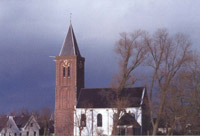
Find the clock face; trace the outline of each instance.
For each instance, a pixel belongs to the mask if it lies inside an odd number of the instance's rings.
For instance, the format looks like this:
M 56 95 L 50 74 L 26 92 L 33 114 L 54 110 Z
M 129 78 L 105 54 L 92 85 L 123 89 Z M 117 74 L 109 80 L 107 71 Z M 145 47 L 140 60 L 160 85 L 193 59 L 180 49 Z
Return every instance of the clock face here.
M 70 66 L 70 64 L 68 60 L 64 60 L 63 62 L 63 66 L 66 67 Z

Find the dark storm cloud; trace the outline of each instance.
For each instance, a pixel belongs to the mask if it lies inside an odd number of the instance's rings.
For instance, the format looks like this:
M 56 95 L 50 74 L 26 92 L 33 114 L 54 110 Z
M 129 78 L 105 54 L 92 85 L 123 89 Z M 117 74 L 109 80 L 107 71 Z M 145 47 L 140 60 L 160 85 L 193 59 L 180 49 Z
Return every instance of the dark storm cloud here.
M 117 57 L 113 52 L 113 48 L 116 42 L 119 37 L 119 33 L 124 31 L 131 32 L 137 29 L 143 29 L 152 32 L 159 28 L 167 28 L 171 33 L 180 32 L 190 35 L 194 45 L 198 49 L 200 30 L 200 11 L 199 10 L 200 0 L 146 0 L 127 0 L 123 1 L 119 0 L 103 0 L 99 1 L 89 0 L 80 1 L 76 0 L 61 0 L 57 1 L 43 0 L 0 0 L 0 64 L 0 112 L 6 112 L 23 107 L 27 107 L 30 109 L 38 109 L 49 106 L 53 108 L 54 104 L 55 74 L 55 62 L 48 56 L 56 56 L 59 52 L 68 29 L 70 12 L 72 12 L 72 22 L 81 53 L 86 59 L 85 68 L 86 66 L 86 87 L 108 87 L 113 75 L 117 72 Z

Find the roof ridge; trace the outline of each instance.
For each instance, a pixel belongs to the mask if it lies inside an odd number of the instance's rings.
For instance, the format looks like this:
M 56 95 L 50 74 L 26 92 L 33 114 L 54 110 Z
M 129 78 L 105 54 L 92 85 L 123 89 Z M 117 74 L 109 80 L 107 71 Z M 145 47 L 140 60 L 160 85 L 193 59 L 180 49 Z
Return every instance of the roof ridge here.
M 73 32 L 73 28 L 71 22 L 70 24 L 71 30 L 70 30 L 72 37 L 72 41 L 74 54 L 76 54 L 75 49 L 74 41 Z
M 80 88 L 83 89 L 111 89 L 109 88 Z

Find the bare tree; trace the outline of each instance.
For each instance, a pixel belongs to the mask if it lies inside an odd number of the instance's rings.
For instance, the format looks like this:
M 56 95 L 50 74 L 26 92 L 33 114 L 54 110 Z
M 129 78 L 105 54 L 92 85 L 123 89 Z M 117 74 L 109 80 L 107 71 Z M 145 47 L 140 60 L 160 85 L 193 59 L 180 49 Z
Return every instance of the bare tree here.
M 0 133 L 2 136 L 4 132 L 6 134 L 9 127 L 7 124 L 8 116 L 5 114 L 0 114 L 0 127 L 1 129 Z
M 94 118 L 95 113 L 92 107 L 94 106 L 86 100 L 87 101 L 82 102 L 83 105 L 86 105 L 84 106 L 88 108 L 79 109 L 75 110 L 74 116 L 75 118 L 73 119 L 75 119 L 73 123 L 74 125 L 74 127 L 78 128 L 79 134 L 79 136 L 86 135 L 93 135 L 94 131 L 94 125 L 94 121 L 93 116 Z
M 184 72 L 185 75 L 187 75 L 181 78 L 181 79 L 184 84 L 185 89 L 186 103 L 187 103 L 185 107 L 186 107 L 187 111 L 187 124 L 190 124 L 194 127 L 192 128 L 197 127 L 198 130 L 200 127 L 200 107 L 200 64 L 199 55 L 195 54 L 193 54 L 192 62 Z
M 186 127 L 188 124 L 193 125 L 191 126 L 196 127 L 200 126 L 200 97 L 200 65 L 199 56 L 195 54 L 193 54 L 190 63 L 183 69 L 181 71 L 175 79 L 175 81 L 173 81 L 173 85 L 171 90 L 170 91 L 169 96 L 167 96 L 167 102 L 165 111 L 164 115 L 168 114 L 170 122 L 170 130 L 168 131 L 168 135 L 169 135 L 175 132 L 175 133 L 180 134 L 187 134 Z
M 112 87 L 115 92 L 116 95 L 115 100 L 114 99 L 111 103 L 116 106 L 116 111 L 114 119 L 113 129 L 112 130 L 112 134 L 115 135 L 117 131 L 117 125 L 120 117 L 124 110 L 127 106 L 127 99 L 122 98 L 121 95 L 123 89 L 129 86 L 131 86 L 135 83 L 136 79 L 133 75 L 133 73 L 136 69 L 138 67 L 141 65 L 145 58 L 146 53 L 146 49 L 144 45 L 144 41 L 143 36 L 145 32 L 140 30 L 137 31 L 131 34 L 123 33 L 120 34 L 121 38 L 120 39 L 116 45 L 116 53 L 119 54 L 120 58 L 120 62 L 119 63 L 120 67 L 120 71 L 118 75 L 116 76 L 114 81 L 112 83 Z
M 84 128 L 85 126 L 86 128 L 86 118 L 85 119 L 85 120 L 82 119 L 82 115 L 80 115 L 76 112 L 78 111 L 75 111 L 75 119 L 74 126 L 78 128 L 79 132 L 79 136 L 82 136 L 82 132 Z M 87 109 L 86 108 L 82 114 L 84 114 L 85 116 L 85 118 L 87 114 L 85 113 L 87 113 Z
M 185 75 L 183 74 L 181 74 L 181 77 L 179 76 L 176 78 L 174 78 L 178 81 L 173 81 L 174 84 L 175 85 L 170 88 L 168 93 L 166 97 L 166 102 L 164 110 L 162 114 L 162 117 L 166 125 L 167 133 L 167 135 L 170 135 L 174 133 L 174 132 L 177 134 L 181 134 L 185 133 L 183 132 L 185 128 L 185 123 L 184 123 L 187 117 L 187 109 L 185 104 L 187 97 L 186 99 L 185 90 L 185 85 L 179 80 L 183 75 L 185 78 Z
M 150 80 L 149 91 L 149 105 L 153 130 L 152 134 L 156 135 L 158 127 L 159 122 L 164 112 L 168 112 L 173 111 L 173 118 L 170 119 L 172 131 L 174 127 L 176 122 L 186 115 L 184 114 L 180 114 L 180 110 L 184 106 L 184 102 L 180 101 L 184 98 L 183 92 L 181 92 L 181 87 L 177 83 L 175 87 L 173 83 L 181 77 L 177 77 L 181 71 L 182 72 L 186 65 L 192 61 L 191 54 L 191 48 L 190 50 L 191 43 L 187 36 L 181 34 L 177 34 L 171 37 L 168 34 L 167 30 L 163 29 L 159 29 L 155 34 L 151 35 L 145 32 L 141 31 L 137 31 L 131 35 L 124 33 L 121 34 L 121 38 L 116 46 L 116 51 L 120 57 L 120 73 L 114 78 L 117 79 L 113 82 L 112 87 L 116 92 L 116 99 L 114 102 L 117 108 L 116 117 L 116 121 L 114 121 L 113 130 L 112 134 L 116 134 L 117 121 L 127 105 L 127 104 L 120 96 L 120 95 L 124 88 L 134 84 L 137 78 L 133 76 L 133 72 L 146 60 L 147 64 L 152 73 Z M 169 98 L 173 101 L 166 103 Z M 157 97 L 154 96 L 155 92 L 157 92 Z M 156 120 L 152 119 L 156 116 Z M 171 131 L 169 134 L 173 132 Z M 157 103 L 157 105 L 154 104 Z
M 50 123 L 51 119 L 52 113 L 51 109 L 47 108 L 43 108 L 41 112 L 40 111 L 39 119 L 38 119 L 40 123 L 40 125 L 43 125 L 41 126 L 44 130 L 43 135 L 45 136 L 49 135 L 49 131 L 51 126 L 50 125 L 51 121 Z
M 191 83 L 189 85 L 191 90 L 190 95 L 188 94 L 190 97 L 189 96 L 189 101 L 192 107 L 194 108 L 195 112 L 196 114 L 197 112 L 197 117 L 200 118 L 200 113 L 199 115 L 200 111 L 200 62 L 199 58 L 200 58 L 198 55 L 194 55 L 193 57 L 193 61 L 194 60 L 192 65 L 190 65 L 189 78 L 190 81 L 187 83 Z
M 171 88 L 173 81 L 176 77 L 177 75 L 182 69 L 186 63 L 190 61 L 190 54 L 191 50 L 190 49 L 191 43 L 189 39 L 185 36 L 181 34 L 178 34 L 172 37 L 169 36 L 167 30 L 163 29 L 159 29 L 153 36 L 146 35 L 145 38 L 145 42 L 149 52 L 148 61 L 148 66 L 150 66 L 153 72 L 151 80 L 151 84 L 149 88 L 150 100 L 150 108 L 151 118 L 153 129 L 153 135 L 156 135 L 159 122 L 164 110 L 166 103 L 167 94 L 168 94 Z M 157 111 L 155 112 L 153 109 L 153 97 L 153 90 L 157 87 L 159 94 L 159 103 Z M 156 113 L 156 120 L 154 122 L 153 118 L 155 114 Z
M 12 116 L 30 116 L 30 111 L 29 113 L 28 109 L 23 107 L 23 108 L 16 110 L 11 111 L 10 114 Z

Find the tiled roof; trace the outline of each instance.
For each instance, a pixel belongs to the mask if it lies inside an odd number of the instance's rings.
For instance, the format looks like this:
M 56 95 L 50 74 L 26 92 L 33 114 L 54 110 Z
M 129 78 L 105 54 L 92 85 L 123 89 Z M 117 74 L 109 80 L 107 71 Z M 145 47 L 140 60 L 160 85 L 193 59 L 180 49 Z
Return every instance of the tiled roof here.
M 25 115 L 23 116 L 17 116 L 13 118 L 15 122 L 18 127 L 19 128 L 23 128 L 26 124 L 28 121 L 30 117 L 30 116 Z
M 64 42 L 61 50 L 59 56 L 73 56 L 71 55 L 81 56 L 81 54 L 80 54 L 77 42 L 75 36 L 73 29 L 72 24 L 70 24 L 67 35 Z
M 78 98 L 77 107 L 78 108 L 114 108 L 116 107 L 114 103 L 115 103 L 116 97 L 116 91 L 115 91 L 111 88 L 82 88 L 80 94 Z M 122 96 L 119 98 L 126 99 L 127 103 L 127 107 L 140 107 L 140 103 L 141 104 L 144 87 L 138 87 L 134 88 L 125 88 L 122 92 L 120 96 Z

